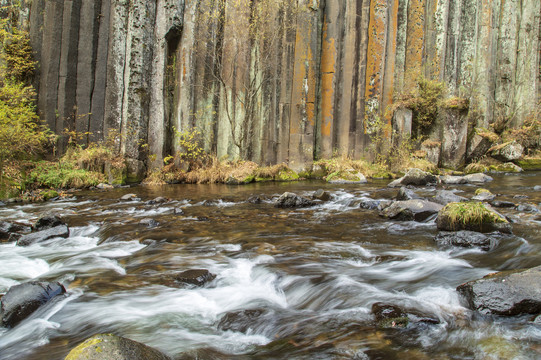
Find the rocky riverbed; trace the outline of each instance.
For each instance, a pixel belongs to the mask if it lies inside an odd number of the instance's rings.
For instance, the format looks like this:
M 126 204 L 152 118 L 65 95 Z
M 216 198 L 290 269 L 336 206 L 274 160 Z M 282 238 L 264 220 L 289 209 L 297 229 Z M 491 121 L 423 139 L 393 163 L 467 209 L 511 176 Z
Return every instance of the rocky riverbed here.
M 76 193 L 73 198 L 39 204 L 12 204 L 0 207 L 0 283 L 1 303 L 0 354 L 2 359 L 78 359 L 79 354 L 106 351 L 117 355 L 129 350 L 133 357 L 226 359 L 231 358 L 351 359 L 496 358 L 537 359 L 541 354 L 541 328 L 538 316 L 541 310 L 541 249 L 540 176 L 536 173 L 469 177 L 460 179 L 427 177 L 413 172 L 397 182 L 371 181 L 365 184 L 330 184 L 316 181 L 245 185 L 177 185 L 162 187 L 140 187 Z M 468 225 L 445 212 L 454 206 L 462 210 L 471 204 L 488 212 Z

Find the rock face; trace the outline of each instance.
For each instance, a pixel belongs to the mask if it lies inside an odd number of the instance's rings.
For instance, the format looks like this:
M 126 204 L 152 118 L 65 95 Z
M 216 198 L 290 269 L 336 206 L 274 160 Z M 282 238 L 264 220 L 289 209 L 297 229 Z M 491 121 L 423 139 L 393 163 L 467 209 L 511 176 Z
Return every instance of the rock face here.
M 313 206 L 314 202 L 313 201 L 290 192 L 287 192 L 283 194 L 275 201 L 274 206 L 280 208 L 285 208 L 306 207 Z
M 330 158 L 333 154 L 361 158 L 370 144 L 368 133 L 384 115 L 394 96 L 413 88 L 420 73 L 429 74 L 447 84 L 449 93 L 457 95 L 460 88 L 476 88 L 475 101 L 481 115 L 475 126 L 487 127 L 497 115 L 513 115 L 517 126 L 536 104 L 540 93 L 538 70 L 540 2 L 536 0 L 512 1 L 496 5 L 496 1 L 470 0 L 465 6 L 443 1 L 378 2 L 315 0 L 285 1 L 284 7 L 270 8 L 271 14 L 260 31 L 269 39 L 279 39 L 268 51 L 252 52 L 244 45 L 258 42 L 246 33 L 235 38 L 233 27 L 250 28 L 250 16 L 233 5 L 223 10 L 204 1 L 166 0 L 94 0 L 60 1 L 33 0 L 23 2 L 23 23 L 28 24 L 33 47 L 40 65 L 37 76 L 38 108 L 53 131 L 60 134 L 65 127 L 91 132 L 90 140 L 103 139 L 108 133 L 119 132 L 124 138 L 120 149 L 128 158 L 128 176 L 133 179 L 141 176 L 147 153 L 157 155 L 154 164 L 162 164 L 163 157 L 177 150 L 171 128 L 187 131 L 196 126 L 205 132 L 204 148 L 214 150 L 218 156 L 239 156 L 261 163 L 288 163 L 293 168 L 303 168 L 317 158 Z M 447 105 L 438 120 L 442 125 L 441 158 L 433 161 L 453 165 L 461 163 L 467 151 L 463 110 Z M 402 108 L 388 122 L 403 135 L 411 133 L 415 120 L 411 109 Z M 255 79 L 263 79 L 261 89 L 252 89 L 255 107 L 251 115 L 246 110 L 243 85 Z M 213 72 L 223 63 L 235 76 L 217 81 Z M 469 145 L 473 157 L 478 157 L 474 144 Z M 219 27 L 217 19 L 229 19 Z M 141 139 L 149 148 L 141 147 Z
M 2 320 L 2 326 L 7 327 L 13 327 L 26 318 L 43 305 L 55 297 L 64 294 L 67 290 L 59 283 L 28 282 L 11 287 L 6 294 L 2 297 L 0 306 L 0 316 Z
M 470 308 L 485 314 L 490 314 L 511 316 L 525 314 L 537 314 L 541 312 L 541 267 L 536 267 L 528 270 L 504 272 L 488 275 L 482 279 L 469 282 L 457 287 L 457 291 L 463 295 L 466 299 Z
M 489 232 L 499 231 L 503 233 L 511 233 L 511 226 L 507 220 L 502 216 L 485 204 L 474 202 L 464 202 L 462 203 L 450 203 L 439 211 L 437 219 L 437 226 L 439 230 L 448 231 L 456 231 L 465 230 L 488 233 Z
M 110 360 L 171 360 L 169 357 L 157 350 L 141 343 L 111 334 L 98 334 L 88 339 L 70 351 L 64 360 L 101 360 L 105 359 Z
M 405 221 L 410 221 L 412 220 L 421 222 L 438 213 L 443 207 L 442 205 L 424 200 L 416 200 L 396 201 L 380 212 L 381 215 L 390 219 Z
M 458 231 L 456 232 L 441 232 L 435 237 L 435 242 L 443 246 L 453 246 L 470 248 L 471 247 L 478 247 L 484 251 L 488 251 L 494 249 L 498 245 L 499 241 L 498 236 L 494 235 L 486 235 L 482 233 L 470 231 Z
M 28 246 L 37 243 L 46 241 L 57 237 L 64 238 L 69 237 L 69 229 L 67 225 L 60 225 L 58 226 L 29 234 L 23 235 L 17 240 L 17 246 Z

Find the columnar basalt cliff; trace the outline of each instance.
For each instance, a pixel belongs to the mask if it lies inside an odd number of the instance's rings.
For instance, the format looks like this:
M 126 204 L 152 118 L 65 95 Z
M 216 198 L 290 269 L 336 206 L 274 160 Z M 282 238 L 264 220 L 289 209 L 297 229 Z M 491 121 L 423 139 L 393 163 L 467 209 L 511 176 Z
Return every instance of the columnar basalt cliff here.
M 466 98 L 478 114 L 473 125 L 466 109 L 442 111 L 439 129 L 431 135 L 442 143 L 435 160 L 446 166 L 459 166 L 475 147 L 477 140 L 468 134 L 471 125 L 486 127 L 500 116 L 509 116 L 517 127 L 539 101 L 541 93 L 541 2 L 537 0 L 278 0 L 274 1 L 216 0 L 32 0 L 21 14 L 28 26 L 40 66 L 36 80 L 39 95 L 38 108 L 50 127 L 59 133 L 65 128 L 91 133 L 87 141 L 99 139 L 114 130 L 121 134 L 120 148 L 129 160 L 130 171 L 140 177 L 145 167 L 160 164 L 164 156 L 175 152 L 174 132 L 198 127 L 201 131 L 206 149 L 220 156 L 240 157 L 262 163 L 287 163 L 296 170 L 308 166 L 314 158 L 344 155 L 359 157 L 367 155 L 371 130 L 377 124 L 393 122 L 394 129 L 402 133 L 411 132 L 411 123 L 388 111 L 396 97 L 414 87 L 419 76 L 445 82 L 448 96 Z M 148 160 L 149 153 L 156 155 L 154 163 Z

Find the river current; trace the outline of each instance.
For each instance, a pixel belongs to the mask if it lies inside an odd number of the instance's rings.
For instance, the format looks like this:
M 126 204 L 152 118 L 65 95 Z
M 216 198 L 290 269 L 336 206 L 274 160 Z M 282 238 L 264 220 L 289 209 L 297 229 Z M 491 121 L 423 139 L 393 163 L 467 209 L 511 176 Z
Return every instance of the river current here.
M 483 316 L 468 310 L 455 289 L 458 285 L 496 271 L 527 268 L 541 265 L 541 214 L 501 208 L 513 222 L 513 236 L 505 237 L 493 251 L 438 246 L 433 240 L 438 231 L 433 219 L 423 223 L 386 221 L 374 210 L 361 209 L 359 203 L 366 199 L 391 199 L 398 191 L 386 188 L 387 181 L 374 181 L 364 185 L 332 185 L 317 181 L 290 183 L 261 183 L 242 186 L 212 185 L 176 185 L 79 192 L 69 199 L 38 204 L 0 206 L 0 219 L 31 224 L 46 211 L 58 211 L 70 226 L 70 237 L 24 247 L 0 243 L 0 295 L 16 284 L 31 280 L 58 281 L 65 285 L 69 295 L 52 301 L 10 331 L 0 328 L 0 359 L 63 359 L 72 347 L 96 333 L 114 333 L 154 347 L 177 359 L 535 359 L 541 358 L 541 328 L 526 317 L 511 318 Z M 503 200 L 540 206 L 541 193 L 533 188 L 541 183 L 541 174 L 527 173 L 516 175 L 494 175 L 495 180 L 485 186 Z M 412 321 L 405 328 L 377 326 L 371 308 L 376 302 L 397 305 L 432 319 L 428 322 Z M 331 200 L 305 209 L 281 209 L 273 207 L 273 200 L 286 191 L 309 197 L 319 188 L 331 193 Z M 168 281 L 174 274 L 190 269 L 207 269 L 217 277 L 204 286 L 181 286 Z M 447 186 L 462 196 L 471 197 L 478 187 L 469 185 Z M 434 196 L 436 188 L 416 188 L 419 196 Z M 141 200 L 120 202 L 120 196 L 134 192 Z M 170 199 L 167 203 L 150 205 L 146 202 L 160 196 Z M 235 325 L 225 328 L 219 324 L 228 313 Z M 142 219 L 155 219 L 158 225 L 150 228 Z M 261 199 L 260 204 L 246 201 L 255 195 Z

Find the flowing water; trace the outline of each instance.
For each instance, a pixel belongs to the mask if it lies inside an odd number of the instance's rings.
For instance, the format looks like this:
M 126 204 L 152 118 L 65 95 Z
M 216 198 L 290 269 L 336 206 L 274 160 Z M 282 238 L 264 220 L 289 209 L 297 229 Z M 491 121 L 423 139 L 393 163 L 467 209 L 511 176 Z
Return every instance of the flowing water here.
M 378 216 L 377 211 L 360 209 L 359 204 L 363 199 L 389 199 L 397 192 L 385 188 L 385 180 L 364 185 L 331 185 L 320 182 L 254 184 L 240 187 L 221 185 L 173 185 L 75 193 L 73 199 L 30 205 L 12 205 L 0 208 L 0 218 L 30 224 L 46 211 L 59 211 L 70 225 L 71 237 L 25 247 L 0 243 L 0 293 L 5 293 L 10 286 L 30 280 L 61 281 L 70 295 L 52 301 L 11 330 L 0 329 L 0 359 L 63 359 L 73 346 L 96 333 L 115 333 L 157 348 L 174 358 L 233 359 L 532 359 L 541 358 L 541 327 L 532 323 L 530 317 L 506 318 L 482 316 L 468 310 L 455 290 L 458 285 L 495 271 L 541 266 L 541 221 L 539 214 L 501 210 L 513 220 L 514 235 L 505 237 L 496 249 L 488 253 L 474 249 L 438 247 L 433 240 L 437 232 L 434 220 L 424 223 L 388 221 Z M 519 175 L 497 175 L 487 188 L 501 196 L 497 199 L 539 205 L 541 194 L 533 188 L 541 182 L 541 174 L 527 173 Z M 405 328 L 377 326 L 371 311 L 372 303 L 383 302 L 414 310 L 431 321 L 411 321 Z M 272 206 L 272 200 L 287 190 L 308 197 L 320 187 L 332 194 L 331 201 L 304 209 L 277 209 Z M 218 276 L 203 287 L 177 285 L 170 280 L 172 276 L 187 269 L 207 269 Z M 449 186 L 463 196 L 472 196 L 476 186 Z M 142 201 L 124 202 L 117 200 L 126 193 L 136 193 Z M 159 196 L 171 199 L 167 204 L 150 205 L 145 202 Z M 217 325 L 229 312 L 234 326 L 226 328 Z M 139 223 L 146 218 L 156 219 L 160 225 L 152 228 Z M 424 196 L 434 196 L 435 188 L 424 188 L 417 191 Z M 263 202 L 254 204 L 245 200 L 258 194 Z M 529 198 L 513 198 L 522 194 Z

